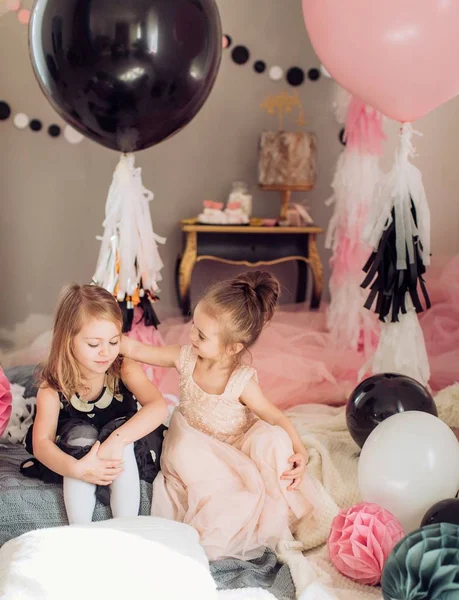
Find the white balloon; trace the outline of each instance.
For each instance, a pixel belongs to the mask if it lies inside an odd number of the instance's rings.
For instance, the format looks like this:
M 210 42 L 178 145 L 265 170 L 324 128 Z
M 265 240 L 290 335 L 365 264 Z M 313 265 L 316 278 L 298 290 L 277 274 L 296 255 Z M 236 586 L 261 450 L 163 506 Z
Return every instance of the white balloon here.
M 432 505 L 441 500 L 454 497 L 459 489 L 459 442 L 450 428 L 441 420 L 430 414 L 417 411 L 408 411 L 393 415 L 378 425 L 369 436 L 362 449 L 359 463 L 358 476 L 362 500 L 375 503 L 390 511 L 401 523 L 407 534 L 419 527 L 425 513 Z

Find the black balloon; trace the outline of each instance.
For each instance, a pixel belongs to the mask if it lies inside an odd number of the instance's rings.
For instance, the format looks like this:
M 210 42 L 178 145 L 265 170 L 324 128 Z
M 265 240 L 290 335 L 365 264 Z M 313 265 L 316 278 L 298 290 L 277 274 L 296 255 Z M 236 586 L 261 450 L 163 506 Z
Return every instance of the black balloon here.
M 32 13 L 29 32 L 30 55 L 35 74 L 44 93 L 60 115 L 85 136 L 111 149 L 127 152 L 142 150 L 166 139 L 187 125 L 203 106 L 215 82 L 221 58 L 222 36 L 219 13 L 214 0 L 36 0 Z
M 360 383 L 352 393 L 347 403 L 346 410 L 347 427 L 352 437 L 361 448 L 370 434 L 381 422 L 396 413 L 413 410 L 425 412 L 438 417 L 437 408 L 431 395 L 425 387 L 412 378 L 397 374 L 385 373 L 372 376 Z
M 459 498 L 452 498 L 450 499 L 446 499 L 437 503 L 428 510 L 424 516 L 421 525 L 421 527 L 433 524 L 443 523 L 451 523 L 459 526 Z

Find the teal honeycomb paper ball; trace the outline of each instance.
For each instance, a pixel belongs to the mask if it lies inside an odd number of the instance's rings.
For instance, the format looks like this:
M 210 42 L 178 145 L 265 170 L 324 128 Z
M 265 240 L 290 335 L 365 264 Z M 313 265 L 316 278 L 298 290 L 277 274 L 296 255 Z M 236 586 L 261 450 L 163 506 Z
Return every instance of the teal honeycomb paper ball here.
M 459 600 L 459 525 L 447 523 L 439 523 L 426 526 L 413 532 L 401 540 L 394 548 L 385 565 L 381 583 L 384 600 Z

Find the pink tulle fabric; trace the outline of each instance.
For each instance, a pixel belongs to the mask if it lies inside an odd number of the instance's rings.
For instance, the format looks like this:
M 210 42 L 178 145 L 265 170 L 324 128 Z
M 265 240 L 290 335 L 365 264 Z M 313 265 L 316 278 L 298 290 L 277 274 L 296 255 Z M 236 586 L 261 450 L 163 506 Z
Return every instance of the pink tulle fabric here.
M 12 395 L 10 385 L 1 367 L 0 368 L 0 437 L 6 429 L 11 415 L 12 407 Z
M 257 370 L 260 384 L 267 395 L 275 404 L 284 409 L 303 403 L 322 403 L 334 405 L 345 404 L 350 393 L 357 385 L 359 371 L 366 362 L 364 354 L 357 351 L 333 347 L 330 334 L 326 329 L 325 306 L 318 312 L 310 312 L 304 304 L 283 307 L 278 311 L 271 324 L 267 326 L 256 345 L 251 350 L 251 363 Z M 431 366 L 431 379 L 429 383 L 434 393 L 459 380 L 459 255 L 442 265 L 439 261 L 429 269 L 426 279 L 433 305 L 429 311 L 420 314 L 420 322 L 424 333 Z M 179 318 L 167 320 L 160 328 L 166 344 L 189 344 L 189 325 Z M 160 390 L 178 396 L 178 376 L 174 369 L 166 369 L 160 383 Z
M 439 260 L 430 267 L 427 273 L 426 281 L 432 304 L 431 309 L 420 314 L 419 318 L 425 341 L 431 369 L 431 377 L 429 384 L 433 390 L 437 391 L 459 381 L 459 255 L 443 264 Z
M 357 383 L 358 372 L 364 361 L 362 355 L 353 351 L 333 348 L 330 343 L 330 335 L 326 328 L 325 311 L 309 312 L 301 305 L 293 305 L 278 312 L 271 323 L 267 326 L 248 357 L 250 363 L 257 371 L 260 384 L 270 399 L 282 409 L 302 403 L 325 403 L 338 405 L 344 403 Z M 165 323 L 164 339 L 166 344 L 184 344 L 189 343 L 190 324 L 184 324 L 182 319 L 173 319 Z M 163 393 L 179 395 L 179 379 L 175 370 L 170 369 L 161 381 L 160 388 Z
M 328 540 L 328 551 L 331 562 L 342 574 L 359 583 L 369 585 L 379 585 L 384 565 L 395 544 L 404 537 L 404 530 L 396 518 L 388 511 L 375 504 L 364 502 L 342 511 L 334 518 Z

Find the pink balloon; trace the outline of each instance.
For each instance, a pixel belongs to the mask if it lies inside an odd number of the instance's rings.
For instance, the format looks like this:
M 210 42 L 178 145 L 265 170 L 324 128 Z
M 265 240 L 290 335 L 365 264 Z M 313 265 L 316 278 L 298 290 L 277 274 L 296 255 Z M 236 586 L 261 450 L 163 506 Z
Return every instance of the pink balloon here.
M 340 85 L 389 117 L 402 122 L 413 121 L 422 117 L 459 93 L 459 2 L 455 0 L 303 0 L 303 11 L 307 30 L 312 44 L 321 62 Z

